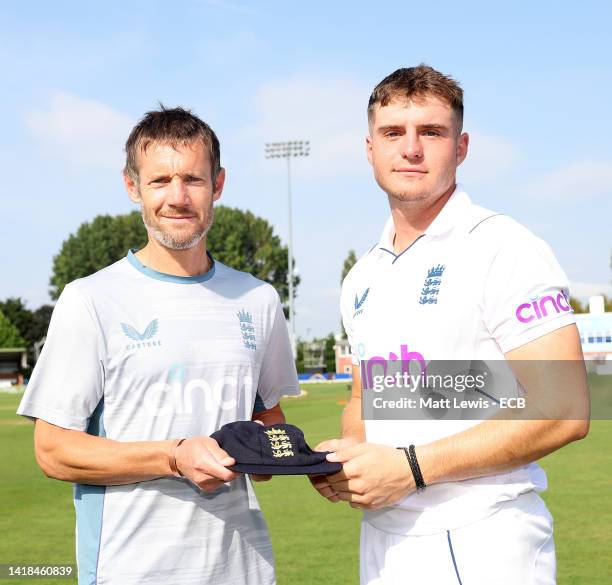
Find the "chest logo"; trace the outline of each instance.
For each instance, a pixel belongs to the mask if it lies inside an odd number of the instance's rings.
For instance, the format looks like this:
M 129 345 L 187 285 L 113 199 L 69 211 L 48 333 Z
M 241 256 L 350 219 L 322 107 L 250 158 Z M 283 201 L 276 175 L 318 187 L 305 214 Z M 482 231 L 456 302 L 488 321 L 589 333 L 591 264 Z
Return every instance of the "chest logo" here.
M 442 282 L 442 276 L 446 266 L 439 264 L 429 269 L 426 276 L 419 300 L 419 304 L 423 305 L 432 304 L 437 304 L 438 300 L 439 288 Z
M 243 309 L 237 313 L 242 337 L 244 345 L 247 349 L 257 350 L 255 332 L 252 315 L 244 309 Z
M 161 341 L 152 339 L 157 335 L 159 327 L 158 319 L 154 319 L 148 324 L 143 333 L 139 333 L 133 326 L 125 323 L 121 323 L 121 328 L 125 336 L 133 342 L 126 346 L 126 350 L 139 350 L 145 348 L 158 346 L 162 345 Z
M 145 341 L 150 339 L 154 337 L 158 330 L 158 319 L 152 320 L 141 335 L 135 328 L 130 325 L 125 323 L 121 323 L 121 327 L 125 335 L 130 339 L 136 341 Z
M 362 313 L 363 311 L 363 306 L 369 294 L 370 288 L 368 287 L 361 296 L 360 299 L 357 293 L 355 296 L 354 305 L 355 312 L 354 310 L 353 318 Z

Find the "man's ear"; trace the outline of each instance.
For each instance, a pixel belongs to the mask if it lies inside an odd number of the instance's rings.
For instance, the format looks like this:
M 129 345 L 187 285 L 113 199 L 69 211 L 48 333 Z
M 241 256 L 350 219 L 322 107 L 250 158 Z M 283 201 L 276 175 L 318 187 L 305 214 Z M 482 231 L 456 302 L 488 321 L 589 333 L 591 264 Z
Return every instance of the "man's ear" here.
M 221 168 L 215 180 L 215 183 L 213 189 L 213 201 L 216 201 L 220 199 L 224 185 L 226 176 L 225 169 Z
M 469 133 L 462 133 L 459 137 L 457 143 L 456 155 L 457 159 L 457 167 L 464 161 L 467 156 L 469 143 Z
M 367 135 L 365 140 L 366 148 L 366 153 L 368 161 L 372 166 L 372 139 L 371 135 Z
M 124 169 L 123 176 L 124 182 L 128 195 L 132 202 L 136 203 L 140 203 L 141 199 L 138 185 L 129 177 L 128 173 Z

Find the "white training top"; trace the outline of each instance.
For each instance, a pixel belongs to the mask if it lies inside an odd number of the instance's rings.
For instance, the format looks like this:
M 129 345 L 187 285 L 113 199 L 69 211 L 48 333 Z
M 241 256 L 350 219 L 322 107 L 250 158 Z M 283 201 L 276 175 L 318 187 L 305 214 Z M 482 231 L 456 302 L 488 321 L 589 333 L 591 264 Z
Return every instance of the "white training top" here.
M 275 407 L 282 394 L 300 393 L 283 311 L 273 286 L 216 262 L 207 273 L 194 277 L 171 276 L 146 267 L 130 252 L 128 257 L 88 277 L 67 284 L 55 307 L 45 344 L 17 413 L 59 426 L 121 441 L 146 441 L 209 435 L 228 422 L 251 419 L 254 411 Z M 170 477 L 121 486 L 75 485 L 74 498 L 77 517 L 77 554 L 80 585 L 193 584 L 266 584 L 274 582 L 274 566 L 267 528 L 249 481 L 243 476 L 212 493 L 204 493 L 188 480 Z
M 503 360 L 505 353 L 575 321 L 570 307 L 567 278 L 547 244 L 512 219 L 474 205 L 460 185 L 424 234 L 399 255 L 393 252 L 394 225 L 391 217 L 386 224 L 379 242 L 355 264 L 342 284 L 341 310 L 355 365 L 375 357 L 394 361 L 420 354 L 427 360 Z M 365 512 L 365 519 L 378 528 L 399 534 L 430 534 L 464 525 L 493 513 L 502 502 L 514 499 L 521 493 L 546 489 L 546 474 L 536 463 L 506 473 L 458 482 L 449 482 L 428 486 L 423 492 L 412 494 L 393 507 Z M 477 420 L 365 420 L 367 442 L 397 446 L 425 444 L 457 433 L 478 424 Z

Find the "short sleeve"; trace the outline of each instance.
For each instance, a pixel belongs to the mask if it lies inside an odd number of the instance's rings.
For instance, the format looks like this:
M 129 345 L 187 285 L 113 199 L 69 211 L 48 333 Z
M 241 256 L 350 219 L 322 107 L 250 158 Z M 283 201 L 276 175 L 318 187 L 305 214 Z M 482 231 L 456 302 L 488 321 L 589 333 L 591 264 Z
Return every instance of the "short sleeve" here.
M 493 258 L 485 283 L 483 301 L 483 313 L 484 323 L 490 334 L 504 353 L 530 342 L 557 329 L 575 322 L 569 299 L 568 279 L 548 245 L 523 228 L 515 237 L 509 237 Z
M 62 293 L 54 309 L 43 349 L 35 367 L 17 412 L 21 415 L 35 419 L 41 419 L 60 427 L 82 431 L 86 430 L 91 416 L 103 396 L 104 380 L 104 364 L 102 353 L 100 332 L 82 296 L 75 287 L 68 285 Z
M 354 341 L 353 318 L 354 306 L 350 297 L 348 281 L 348 274 L 342 284 L 340 307 L 343 326 L 347 336 L 351 353 L 352 365 L 359 365 L 359 359 L 356 350 Z
M 273 322 L 263 357 L 258 384 L 257 393 L 266 409 L 272 408 L 279 403 L 281 395 L 296 395 L 300 393 L 294 359 L 285 319 L 279 297 L 275 293 L 276 301 Z

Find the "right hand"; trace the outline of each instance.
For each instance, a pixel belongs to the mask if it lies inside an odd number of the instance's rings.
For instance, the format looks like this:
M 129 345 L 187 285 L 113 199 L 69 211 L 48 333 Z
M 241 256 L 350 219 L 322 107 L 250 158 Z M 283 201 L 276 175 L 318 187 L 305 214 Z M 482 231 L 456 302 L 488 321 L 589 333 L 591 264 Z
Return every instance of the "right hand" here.
M 236 461 L 220 448 L 216 440 L 206 436 L 200 436 L 187 439 L 176 449 L 176 461 L 177 467 L 181 474 L 190 480 L 205 492 L 213 492 L 225 483 L 234 480 L 242 474 L 227 469 L 227 467 L 234 465 Z
M 328 481 L 328 476 L 322 475 L 314 475 L 309 477 L 310 482 L 320 495 L 324 497 L 333 503 L 341 501 L 336 492 Z M 359 439 L 352 437 L 348 437 L 340 439 L 332 439 L 321 442 L 313 449 L 316 451 L 327 451 L 334 452 L 340 449 L 355 445 L 361 442 Z

